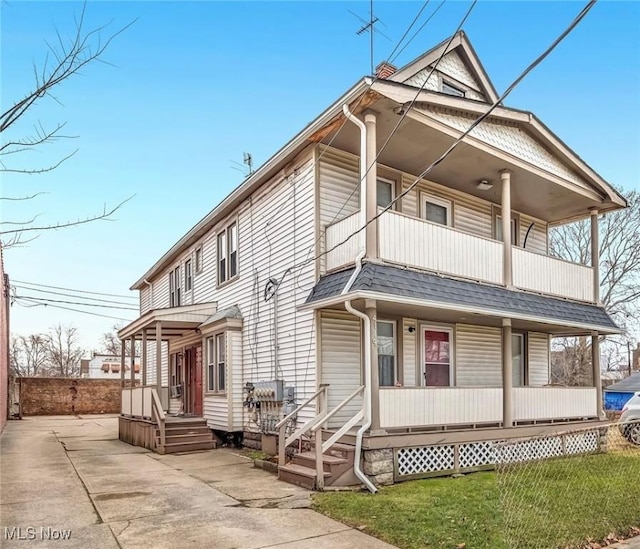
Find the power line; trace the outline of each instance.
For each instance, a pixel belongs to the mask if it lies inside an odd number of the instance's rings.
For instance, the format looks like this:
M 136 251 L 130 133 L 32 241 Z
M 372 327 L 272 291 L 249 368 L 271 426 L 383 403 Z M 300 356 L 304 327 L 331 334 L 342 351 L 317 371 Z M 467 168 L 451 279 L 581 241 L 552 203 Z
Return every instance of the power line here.
M 69 291 L 77 293 L 83 293 L 87 294 L 105 296 L 122 298 L 133 299 L 138 299 L 136 296 L 117 294 L 104 293 L 86 290 L 82 290 L 55 286 L 35 283 L 17 280 L 12 280 L 19 284 L 26 284 L 31 286 L 61 290 Z
M 128 303 L 110 300 L 81 296 L 62 292 L 58 292 L 50 290 L 46 290 L 34 288 L 22 285 L 16 285 L 12 284 L 11 287 L 30 291 L 39 292 L 47 294 L 67 297 L 78 298 L 85 300 L 105 303 L 116 304 L 131 306 L 133 303 Z
M 291 268 L 301 267 L 326 255 L 330 252 L 341 246 L 357 235 L 370 224 L 375 221 L 383 214 L 388 211 L 401 199 L 414 189 L 423 178 L 428 173 L 445 159 L 459 144 L 462 140 L 491 114 L 530 72 L 540 64 L 557 46 L 582 20 L 595 4 L 598 0 L 590 0 L 587 4 L 569 25 L 549 47 L 541 54 L 516 78 L 502 95 L 491 105 L 489 109 L 473 122 L 469 128 L 463 132 L 445 152 L 437 159 L 433 162 L 400 194 L 361 227 L 352 233 L 343 240 L 331 248 L 322 252 L 315 257 L 300 264 Z
M 84 311 L 72 308 L 59 305 L 48 304 L 44 303 L 40 303 L 40 306 L 46 307 L 50 307 L 65 310 L 99 317 L 129 322 L 132 320 L 124 318 L 105 315 L 88 311 Z M 31 307 L 31 306 L 18 303 L 20 305 L 26 307 Z M 20 299 L 25 299 L 24 297 Z
M 18 299 L 29 299 L 33 301 L 36 301 L 52 303 L 61 303 L 75 305 L 79 305 L 89 307 L 112 309 L 125 310 L 138 311 L 137 308 L 107 305 L 86 303 L 71 301 L 61 300 L 31 296 L 27 296 L 15 295 L 14 297 Z
M 442 1 L 431 14 L 417 30 L 414 34 L 404 46 L 393 56 L 393 52 L 390 56 L 389 62 L 393 63 L 397 57 L 401 54 L 423 29 L 429 22 L 438 12 L 442 6 L 446 3 L 447 0 L 442 0 Z

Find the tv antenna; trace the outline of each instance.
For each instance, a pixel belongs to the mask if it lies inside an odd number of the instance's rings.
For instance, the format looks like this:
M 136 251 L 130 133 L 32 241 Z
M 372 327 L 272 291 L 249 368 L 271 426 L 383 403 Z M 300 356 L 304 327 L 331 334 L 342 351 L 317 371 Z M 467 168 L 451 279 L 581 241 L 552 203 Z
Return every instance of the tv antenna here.
M 237 166 L 230 166 L 234 169 L 243 173 L 245 178 L 250 176 L 254 173 L 253 166 L 253 161 L 251 153 L 243 152 L 243 163 L 237 162 L 232 160 L 231 162 Z
M 357 14 L 350 10 L 347 10 L 363 24 L 355 33 L 359 36 L 367 32 L 370 34 L 370 57 L 371 75 L 374 74 L 374 35 L 376 32 L 391 42 L 391 38 L 375 27 L 376 23 L 379 23 L 386 27 L 382 21 L 378 17 L 374 15 L 374 11 L 373 0 L 370 0 L 370 7 L 369 20 L 365 20 Z

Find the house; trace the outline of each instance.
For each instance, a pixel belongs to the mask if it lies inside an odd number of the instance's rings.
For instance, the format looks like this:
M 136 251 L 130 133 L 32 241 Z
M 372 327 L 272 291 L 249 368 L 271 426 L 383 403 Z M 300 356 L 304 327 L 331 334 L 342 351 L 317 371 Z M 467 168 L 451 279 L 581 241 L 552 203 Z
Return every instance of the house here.
M 635 393 L 640 392 L 640 372 L 637 372 L 613 384 L 604 389 L 604 405 L 606 410 L 618 412 L 622 410 L 625 404 L 633 397 Z
M 596 450 L 603 412 L 597 336 L 620 332 L 599 303 L 598 242 L 592 239 L 592 265 L 575 264 L 549 256 L 549 229 L 555 225 L 588 218 L 597 236 L 599 215 L 625 207 L 625 200 L 533 114 L 501 105 L 441 163 L 419 177 L 499 96 L 465 34 L 460 32 L 399 70 L 382 63 L 377 77 L 363 77 L 230 194 L 164 254 L 132 286 L 140 298 L 140 317 L 118 332 L 122 341 L 142 341 L 142 388 L 124 391 L 121 430 L 124 441 L 138 436 L 162 451 L 164 431 L 177 413 L 195 416 L 217 433 L 240 433 L 246 445 L 272 447 L 277 435 L 281 479 L 312 487 L 357 483 L 369 486 L 491 465 L 494 441 L 549 436 L 524 451 L 529 458 Z M 580 335 L 593 338 L 593 378 L 588 387 L 549 387 L 550 338 L 556 335 Z M 588 428 L 567 445 L 557 436 L 560 429 Z
M 9 410 L 9 336 L 10 332 L 9 323 L 10 308 L 9 299 L 9 275 L 4 271 L 3 248 L 0 242 L 0 433 L 2 432 L 8 418 Z
M 122 371 L 121 357 L 113 355 L 96 353 L 94 352 L 91 359 L 83 359 L 81 362 L 81 377 L 85 377 L 97 379 L 120 379 Z M 140 356 L 134 357 L 134 368 L 133 372 L 135 381 L 140 379 Z M 126 362 L 125 360 L 124 369 L 125 377 L 129 380 L 131 371 L 130 356 Z

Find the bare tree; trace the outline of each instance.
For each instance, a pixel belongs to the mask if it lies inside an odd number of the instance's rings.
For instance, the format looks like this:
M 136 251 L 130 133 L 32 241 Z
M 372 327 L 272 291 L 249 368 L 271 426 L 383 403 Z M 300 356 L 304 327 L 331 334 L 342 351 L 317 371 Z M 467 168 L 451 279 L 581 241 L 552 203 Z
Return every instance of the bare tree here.
M 628 340 L 637 332 L 640 321 L 640 194 L 637 190 L 624 194 L 630 207 L 606 214 L 599 222 L 600 260 L 600 294 L 602 305 L 625 333 L 622 337 L 608 337 L 603 350 L 605 360 L 602 366 L 611 368 L 622 361 L 618 355 L 622 340 Z M 582 384 L 586 377 L 591 378 L 591 340 L 586 337 L 572 338 L 557 338 L 554 342 L 554 349 L 560 353 L 552 363 L 552 376 L 556 382 L 568 384 Z M 584 220 L 554 228 L 550 235 L 550 252 L 558 257 L 578 263 L 591 264 L 590 221 Z
M 104 63 L 103 54 L 115 38 L 129 27 L 133 22 L 108 35 L 106 39 L 102 36 L 108 25 L 87 31 L 84 26 L 86 3 L 82 7 L 80 16 L 75 22 L 75 32 L 65 40 L 56 30 L 56 42 L 52 43 L 45 41 L 47 52 L 41 67 L 33 66 L 35 81 L 33 87 L 20 99 L 11 104 L 0 116 L 0 172 L 27 174 L 32 175 L 52 171 L 75 154 L 77 149 L 65 155 L 54 162 L 43 166 L 27 166 L 11 163 L 14 159 L 22 157 L 21 153 L 35 150 L 39 147 L 64 139 L 71 139 L 76 137 L 62 133 L 67 122 L 58 123 L 48 129 L 38 120 L 31 135 L 22 127 L 25 116 L 31 112 L 43 98 L 50 98 L 57 102 L 60 102 L 54 94 L 63 82 L 79 73 L 89 65 L 99 61 Z M 19 221 L 3 221 L 0 225 L 0 241 L 4 248 L 24 244 L 37 237 L 39 232 L 64 228 L 100 220 L 108 220 L 128 199 L 112 207 L 103 206 L 102 211 L 84 218 L 41 225 L 35 223 L 37 216 Z M 0 200 L 14 200 L 27 201 L 32 200 L 43 193 L 36 193 L 32 195 L 11 197 L 0 195 Z M 27 238 L 26 234 L 34 235 Z
M 47 344 L 50 366 L 50 375 L 58 377 L 74 377 L 79 375 L 81 358 L 84 352 L 78 344 L 77 335 L 77 328 L 70 326 L 65 326 L 58 324 L 50 329 L 50 332 L 47 338 Z
M 46 375 L 49 363 L 47 335 L 42 334 L 33 334 L 26 336 L 20 336 L 12 338 L 10 346 L 10 363 L 12 374 L 21 377 L 25 377 L 29 376 L 33 377 Z
M 101 351 L 108 355 L 121 356 L 122 343 L 118 335 L 118 331 L 122 327 L 118 325 L 114 325 L 111 331 L 103 334 L 102 339 Z M 140 356 L 141 350 L 141 342 L 136 341 L 135 346 L 135 356 Z M 131 353 L 130 343 L 128 341 L 125 347 L 125 356 L 130 357 Z

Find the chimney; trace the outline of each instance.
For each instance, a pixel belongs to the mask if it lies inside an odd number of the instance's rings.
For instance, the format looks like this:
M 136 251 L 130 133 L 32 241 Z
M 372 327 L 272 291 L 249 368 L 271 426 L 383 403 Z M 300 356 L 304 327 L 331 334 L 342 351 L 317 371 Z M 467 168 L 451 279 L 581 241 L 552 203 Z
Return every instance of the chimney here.
M 397 68 L 393 65 L 390 64 L 383 60 L 376 68 L 375 74 L 376 78 L 381 79 L 387 79 L 397 71 Z

